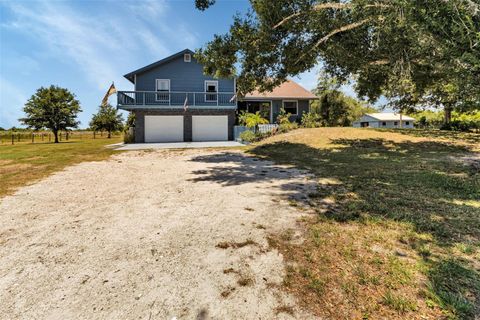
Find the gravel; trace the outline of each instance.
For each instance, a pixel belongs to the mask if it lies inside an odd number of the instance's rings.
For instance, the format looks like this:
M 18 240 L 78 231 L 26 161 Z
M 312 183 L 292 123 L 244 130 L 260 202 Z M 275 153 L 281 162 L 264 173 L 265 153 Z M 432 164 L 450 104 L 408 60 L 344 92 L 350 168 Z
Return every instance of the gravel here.
M 292 198 L 301 202 L 315 187 L 309 176 L 297 170 L 247 156 L 239 151 L 185 150 L 181 151 L 162 150 L 158 151 L 135 151 L 119 154 L 106 161 L 81 163 L 21 189 L 14 194 L 3 198 L 0 203 L 0 319 L 174 319 L 248 319 L 311 318 L 296 306 L 294 299 L 279 289 L 285 273 L 282 255 L 268 247 L 267 234 L 295 228 L 297 219 L 308 213 L 288 204 Z M 295 311 L 294 315 L 275 312 L 290 305 Z M 219 243 L 229 243 L 225 249 Z

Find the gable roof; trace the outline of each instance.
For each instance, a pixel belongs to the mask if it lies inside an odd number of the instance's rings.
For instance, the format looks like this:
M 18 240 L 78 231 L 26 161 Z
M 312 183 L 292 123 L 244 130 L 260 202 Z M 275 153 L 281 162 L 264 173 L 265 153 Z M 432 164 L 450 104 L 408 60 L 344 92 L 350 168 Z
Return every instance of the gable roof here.
M 287 81 L 276 87 L 272 91 L 268 92 L 260 92 L 256 90 L 252 92 L 245 95 L 244 99 L 252 99 L 281 98 L 304 99 L 318 99 L 315 95 L 292 80 L 287 80 Z
M 400 114 L 394 113 L 369 113 L 371 114 L 366 114 L 366 115 L 381 121 L 400 121 Z M 415 119 L 411 117 L 404 115 L 402 115 L 402 121 L 414 121 Z
M 131 72 L 124 75 L 124 77 L 133 83 L 134 83 L 134 77 L 135 75 L 151 69 L 171 61 L 179 57 L 184 55 L 185 53 L 189 53 L 193 56 L 194 52 L 188 48 L 181 51 L 167 57 L 158 61 L 141 68 Z

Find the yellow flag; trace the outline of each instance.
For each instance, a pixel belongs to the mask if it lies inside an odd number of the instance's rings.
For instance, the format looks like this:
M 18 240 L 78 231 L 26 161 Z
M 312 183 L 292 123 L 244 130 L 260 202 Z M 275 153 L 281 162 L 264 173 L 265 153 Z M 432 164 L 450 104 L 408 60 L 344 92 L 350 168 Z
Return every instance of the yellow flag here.
M 113 81 L 110 87 L 104 97 L 102 101 L 102 106 L 103 106 L 107 105 L 108 101 L 108 97 L 117 92 L 116 88 L 115 87 Z

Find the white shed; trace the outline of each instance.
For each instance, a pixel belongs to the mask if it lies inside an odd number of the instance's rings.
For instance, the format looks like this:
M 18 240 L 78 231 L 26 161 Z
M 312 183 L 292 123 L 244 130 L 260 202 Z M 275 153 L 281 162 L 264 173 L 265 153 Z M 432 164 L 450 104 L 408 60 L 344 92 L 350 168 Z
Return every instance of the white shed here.
M 353 123 L 353 127 L 362 127 L 385 128 L 414 128 L 414 123 L 415 119 L 408 116 L 395 113 L 373 113 L 369 114 L 366 114 L 359 119 Z

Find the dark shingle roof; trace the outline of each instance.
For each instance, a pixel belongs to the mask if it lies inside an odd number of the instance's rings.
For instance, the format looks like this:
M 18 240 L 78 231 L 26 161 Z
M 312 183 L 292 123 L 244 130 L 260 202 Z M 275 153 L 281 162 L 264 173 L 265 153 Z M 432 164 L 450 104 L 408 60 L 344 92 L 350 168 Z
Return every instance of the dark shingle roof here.
M 171 61 L 172 60 L 178 57 L 183 56 L 183 54 L 188 53 L 192 55 L 195 53 L 191 50 L 189 49 L 185 49 L 181 51 L 158 61 L 136 70 L 131 72 L 124 75 L 124 77 L 133 83 L 134 83 L 134 77 L 135 75 L 151 69 Z

